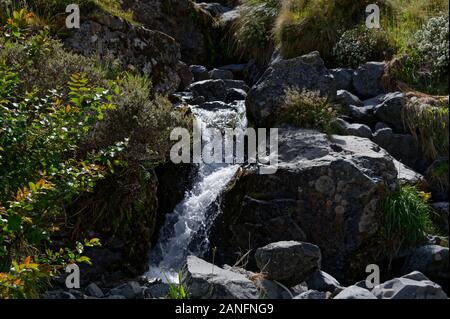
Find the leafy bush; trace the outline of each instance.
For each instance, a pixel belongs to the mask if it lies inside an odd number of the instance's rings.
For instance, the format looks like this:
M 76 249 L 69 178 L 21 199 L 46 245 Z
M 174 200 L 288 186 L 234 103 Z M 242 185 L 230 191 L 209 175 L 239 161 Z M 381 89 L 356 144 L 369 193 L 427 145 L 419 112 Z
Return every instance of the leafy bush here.
M 344 67 L 350 67 L 354 68 L 368 61 L 380 61 L 384 58 L 383 53 L 388 47 L 386 36 L 382 31 L 372 30 L 365 28 L 356 28 L 344 32 L 337 43 L 333 50 L 333 54 L 337 64 Z
M 384 240 L 387 246 L 388 254 L 395 255 L 399 248 L 416 245 L 423 242 L 428 234 L 434 232 L 431 220 L 432 210 L 428 204 L 430 194 L 419 191 L 415 186 L 407 185 L 403 185 L 386 199 L 383 206 L 384 214 L 384 225 L 383 230 Z
M 277 123 L 280 124 L 285 123 L 297 126 L 302 128 L 315 129 L 324 132 L 330 132 L 331 124 L 336 117 L 336 113 L 331 106 L 326 98 L 320 96 L 319 92 L 301 91 L 297 89 L 288 89 L 285 94 L 284 102 L 279 111 L 277 117 Z
M 442 15 L 440 16 L 431 18 L 423 28 L 416 33 L 417 44 L 419 52 L 423 55 L 424 60 L 431 64 L 431 68 L 430 73 L 440 75 L 448 72 L 449 62 L 449 15 Z
M 169 133 L 174 126 L 189 127 L 186 110 L 173 108 L 167 98 L 153 95 L 150 81 L 145 77 L 114 71 L 92 58 L 87 58 L 64 51 L 60 42 L 49 38 L 47 31 L 30 29 L 26 20 L 27 13 L 15 11 L 16 21 L 10 21 L 0 30 L 0 296 L 4 298 L 35 298 L 50 277 L 68 263 L 90 262 L 82 255 L 84 246 L 92 245 L 91 240 L 81 244 L 73 240 L 87 236 L 87 224 L 96 234 L 115 233 L 134 241 L 136 245 L 148 245 L 155 219 L 156 207 L 156 180 L 153 168 L 166 161 L 170 146 Z M 130 254 L 137 254 L 135 246 L 129 245 Z M 56 236 L 63 239 L 56 243 L 51 240 Z M 88 213 L 79 207 L 93 208 Z

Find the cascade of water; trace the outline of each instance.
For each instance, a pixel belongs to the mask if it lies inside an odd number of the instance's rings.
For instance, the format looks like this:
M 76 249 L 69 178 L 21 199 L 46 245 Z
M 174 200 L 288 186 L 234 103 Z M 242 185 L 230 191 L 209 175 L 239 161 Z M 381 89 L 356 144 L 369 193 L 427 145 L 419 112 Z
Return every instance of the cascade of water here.
M 176 207 L 173 212 L 167 215 L 165 222 L 160 232 L 159 238 L 150 255 L 149 269 L 147 273 L 147 277 L 157 277 L 173 282 L 177 282 L 177 274 L 189 253 L 200 257 L 208 246 L 208 240 L 207 235 L 209 226 L 218 212 L 217 199 L 238 170 L 239 165 L 222 163 L 214 163 L 210 164 L 200 163 L 197 175 L 191 190 L 187 192 L 184 198 Z M 197 123 L 202 128 L 202 145 L 211 142 L 212 136 L 204 133 L 206 128 L 214 128 L 222 130 L 226 128 L 237 128 L 244 129 L 248 126 L 245 114 L 245 103 L 241 100 L 228 107 L 210 110 L 196 107 L 191 107 Z

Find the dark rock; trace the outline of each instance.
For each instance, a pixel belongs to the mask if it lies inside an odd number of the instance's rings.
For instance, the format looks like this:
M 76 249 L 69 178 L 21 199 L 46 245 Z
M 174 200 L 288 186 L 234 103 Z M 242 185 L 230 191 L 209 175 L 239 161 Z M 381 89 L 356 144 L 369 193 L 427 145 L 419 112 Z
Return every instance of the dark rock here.
M 194 97 L 202 96 L 208 101 L 226 101 L 226 86 L 223 80 L 217 79 L 219 80 L 207 80 L 194 83 L 188 87 L 188 90 L 192 91 Z
M 227 89 L 240 89 L 246 92 L 248 92 L 250 89 L 246 83 L 244 81 L 240 80 L 233 80 L 226 79 L 224 82 Z
M 104 297 L 104 293 L 103 292 L 95 283 L 91 283 L 86 287 L 86 291 L 89 296 L 91 296 L 95 297 L 100 298 Z
M 374 114 L 378 120 L 383 122 L 387 124 L 394 129 L 397 133 L 407 133 L 402 115 L 402 111 L 406 103 L 406 99 L 405 94 L 398 92 L 386 94 L 383 98 L 383 102 L 375 107 Z
M 140 286 L 137 282 L 133 281 L 126 283 L 119 286 L 110 290 L 109 294 L 112 295 L 118 295 L 123 296 L 127 299 L 139 299 L 143 297 L 143 287 Z
M 391 128 L 383 128 L 385 129 L 380 129 L 374 134 L 373 141 L 381 147 L 388 151 L 392 156 L 401 162 L 410 167 L 419 171 L 423 171 L 427 161 L 424 158 L 416 139 L 412 135 L 406 134 L 395 134 Z
M 209 77 L 209 73 L 206 67 L 199 65 L 192 65 L 189 67 L 194 77 L 194 81 L 197 82 L 206 80 L 210 79 Z
M 273 120 L 273 116 L 280 107 L 287 87 L 317 91 L 323 96 L 333 99 L 337 93 L 334 84 L 334 78 L 325 66 L 317 51 L 310 54 L 287 60 L 281 60 L 271 64 L 259 81 L 253 86 L 248 95 L 246 102 L 249 119 L 253 121 L 256 125 L 262 127 L 271 126 Z
M 178 75 L 180 79 L 180 84 L 178 90 L 183 90 L 188 87 L 188 86 L 194 82 L 194 76 L 189 67 L 183 62 L 179 62 L 176 67 L 176 70 Z
M 352 85 L 353 75 L 354 70 L 350 69 L 331 69 L 333 70 L 329 70 L 334 77 L 337 91 L 338 90 L 343 90 L 352 91 L 353 87 Z
M 307 286 L 311 289 L 325 292 L 328 291 L 332 292 L 337 288 L 341 286 L 339 282 L 333 277 L 327 273 L 319 270 L 319 271 L 315 272 L 307 281 Z
M 429 278 L 439 283 L 448 284 L 449 280 L 449 248 L 436 245 L 426 245 L 415 248 L 409 249 L 405 252 L 406 258 L 401 271 L 403 275 L 414 271 L 419 271 Z
M 348 106 L 348 112 L 353 122 L 368 125 L 366 126 L 372 127 L 376 124 L 377 120 L 374 115 L 373 113 L 374 109 L 374 106 L 369 105 L 362 107 L 358 107 L 353 105 L 349 105 L 351 106 Z
M 234 101 L 243 100 L 245 100 L 247 96 L 247 94 L 244 90 L 240 89 L 230 88 L 232 89 L 227 89 L 227 95 L 226 99 L 228 103 L 230 103 Z
M 227 70 L 218 69 L 214 69 L 209 72 L 209 77 L 212 79 L 233 80 L 233 74 L 231 71 Z
M 278 281 L 288 286 L 293 286 L 308 279 L 314 272 L 320 269 L 321 257 L 320 249 L 315 245 L 309 243 L 290 241 L 284 241 L 270 244 L 264 247 L 257 249 L 255 256 L 257 265 L 262 272 L 267 274 L 267 278 Z
M 230 8 L 223 5 L 219 3 L 215 2 L 210 3 L 202 2 L 203 3 L 198 3 L 199 6 L 210 13 L 212 16 L 217 17 L 218 17 L 227 12 L 231 10 Z
M 365 64 L 361 65 L 358 69 L 354 71 L 353 76 L 353 85 L 356 94 L 360 97 L 365 98 L 369 98 L 374 97 L 385 92 L 385 91 L 381 83 L 381 79 L 384 73 L 384 63 L 378 62 L 368 62 Z

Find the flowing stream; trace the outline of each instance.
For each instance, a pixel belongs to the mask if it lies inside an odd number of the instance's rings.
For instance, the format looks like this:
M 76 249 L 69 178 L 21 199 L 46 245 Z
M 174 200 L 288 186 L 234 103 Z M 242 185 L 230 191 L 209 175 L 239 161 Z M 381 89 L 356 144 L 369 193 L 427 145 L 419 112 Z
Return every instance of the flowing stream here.
M 201 257 L 208 247 L 209 243 L 207 236 L 212 222 L 219 212 L 218 198 L 237 171 L 240 166 L 235 164 L 215 163 L 210 164 L 200 163 L 198 168 L 198 172 L 191 190 L 186 193 L 184 198 L 176 207 L 172 213 L 168 214 L 159 235 L 159 239 L 150 254 L 149 269 L 146 277 L 159 277 L 165 281 L 178 282 L 178 273 L 189 254 Z M 245 114 L 245 101 L 237 101 L 223 108 L 209 109 L 204 109 L 194 106 L 190 106 L 197 121 L 197 125 L 202 127 L 202 145 L 211 142 L 212 136 L 205 134 L 204 128 L 214 128 L 222 130 L 226 128 L 239 128 L 244 129 L 248 126 Z

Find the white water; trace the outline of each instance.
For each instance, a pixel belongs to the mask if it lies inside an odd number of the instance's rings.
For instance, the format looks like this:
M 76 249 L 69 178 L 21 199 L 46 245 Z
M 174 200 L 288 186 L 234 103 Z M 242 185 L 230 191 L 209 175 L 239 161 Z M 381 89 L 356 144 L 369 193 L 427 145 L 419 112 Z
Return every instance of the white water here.
M 160 233 L 158 241 L 152 249 L 150 256 L 149 269 L 146 277 L 157 277 L 167 281 L 174 282 L 178 281 L 177 275 L 188 255 L 200 256 L 207 250 L 209 242 L 207 236 L 208 230 L 212 222 L 219 212 L 217 200 L 219 196 L 238 170 L 239 165 L 229 164 L 210 164 L 200 163 L 198 169 L 198 173 L 191 190 L 186 193 L 184 198 L 176 207 L 172 213 L 168 214 Z M 241 101 L 225 109 L 208 110 L 192 107 L 193 114 L 203 129 L 212 127 L 223 130 L 225 128 L 239 128 L 243 129 L 247 127 L 247 120 L 245 114 L 245 103 Z M 211 141 L 211 136 L 202 136 L 202 145 Z

